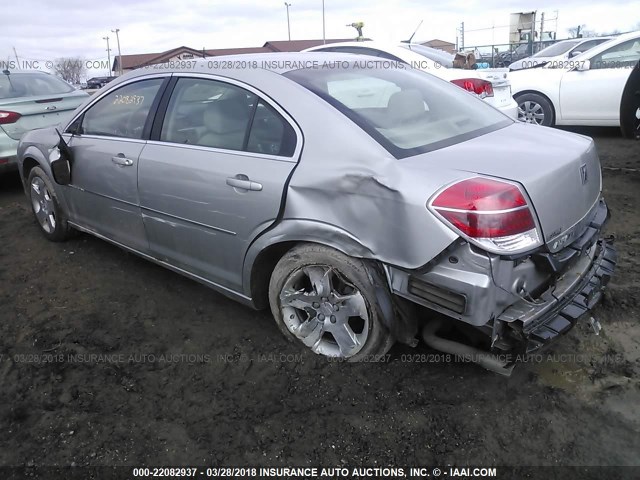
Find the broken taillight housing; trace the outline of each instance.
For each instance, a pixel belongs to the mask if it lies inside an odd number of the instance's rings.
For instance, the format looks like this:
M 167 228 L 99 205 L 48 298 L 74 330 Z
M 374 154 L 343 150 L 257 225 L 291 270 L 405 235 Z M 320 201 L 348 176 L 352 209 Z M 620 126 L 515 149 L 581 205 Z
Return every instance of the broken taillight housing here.
M 481 98 L 490 97 L 494 97 L 493 84 L 489 81 L 478 78 L 465 78 L 463 79 L 459 79 L 451 80 L 451 84 L 452 83 L 468 91 L 477 95 Z
M 428 204 L 429 208 L 455 230 L 477 245 L 494 253 L 511 254 L 527 251 L 541 245 L 541 238 L 532 209 L 520 187 L 513 183 L 481 177 L 476 177 L 454 183 L 435 195 Z

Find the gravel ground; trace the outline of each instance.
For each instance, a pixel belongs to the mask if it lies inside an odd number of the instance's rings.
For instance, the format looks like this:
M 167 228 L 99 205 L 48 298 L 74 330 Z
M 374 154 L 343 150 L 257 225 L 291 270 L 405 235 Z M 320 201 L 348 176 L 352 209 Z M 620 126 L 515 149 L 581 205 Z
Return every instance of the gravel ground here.
M 622 139 L 616 129 L 578 130 L 595 137 L 602 161 L 605 194 L 613 215 L 606 232 L 616 236 L 619 265 L 602 305 L 594 313 L 604 328 L 598 337 L 584 321 L 535 361 L 519 365 L 508 379 L 469 364 L 441 361 L 428 347 L 393 347 L 389 362 L 357 365 L 330 362 L 302 352 L 283 338 L 268 313 L 247 309 L 202 286 L 85 234 L 63 244 L 48 243 L 39 233 L 16 175 L 3 175 L 0 180 L 0 465 L 312 465 L 319 466 L 400 465 L 640 465 L 640 329 L 638 294 L 640 287 L 640 143 Z

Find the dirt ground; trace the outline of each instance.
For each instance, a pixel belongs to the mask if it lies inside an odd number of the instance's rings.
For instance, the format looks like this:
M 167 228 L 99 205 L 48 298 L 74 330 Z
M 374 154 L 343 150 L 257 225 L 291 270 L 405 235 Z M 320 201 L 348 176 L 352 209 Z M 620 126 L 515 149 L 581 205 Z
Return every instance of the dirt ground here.
M 307 354 L 285 340 L 268 313 L 252 311 L 200 285 L 85 234 L 63 244 L 48 243 L 40 234 L 15 174 L 0 179 L 0 465 L 271 465 L 275 466 L 522 465 L 640 465 L 640 215 L 640 142 L 622 139 L 616 129 L 578 130 L 595 137 L 603 165 L 604 192 L 613 215 L 606 232 L 616 237 L 619 264 L 603 304 L 594 313 L 604 329 L 597 337 L 585 320 L 538 359 L 518 366 L 508 379 L 471 364 L 441 361 L 427 348 L 393 347 L 389 362 L 358 365 L 335 363 Z

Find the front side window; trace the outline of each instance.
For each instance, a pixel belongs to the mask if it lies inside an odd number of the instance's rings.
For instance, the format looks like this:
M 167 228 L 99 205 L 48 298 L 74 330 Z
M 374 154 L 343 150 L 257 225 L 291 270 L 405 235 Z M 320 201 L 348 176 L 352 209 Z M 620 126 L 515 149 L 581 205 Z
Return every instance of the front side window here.
M 86 135 L 96 135 L 137 139 L 141 139 L 151 106 L 163 81 L 161 77 L 137 82 L 126 85 L 111 92 L 94 104 L 84 113 L 80 133 Z
M 307 88 L 329 103 L 357 124 L 398 159 L 448 146 L 512 124 L 512 120 L 467 92 L 441 79 L 412 69 L 359 69 L 350 67 L 337 69 L 303 69 L 289 72 L 284 75 Z
M 274 155 L 291 156 L 295 150 L 296 138 L 293 128 L 280 114 L 254 94 L 238 86 L 215 80 L 196 78 L 180 78 L 177 83 L 169 101 L 159 140 L 168 142 Z
M 619 68 L 632 67 L 636 65 L 640 59 L 640 38 L 626 41 L 608 49 L 592 57 L 590 61 L 590 69 Z

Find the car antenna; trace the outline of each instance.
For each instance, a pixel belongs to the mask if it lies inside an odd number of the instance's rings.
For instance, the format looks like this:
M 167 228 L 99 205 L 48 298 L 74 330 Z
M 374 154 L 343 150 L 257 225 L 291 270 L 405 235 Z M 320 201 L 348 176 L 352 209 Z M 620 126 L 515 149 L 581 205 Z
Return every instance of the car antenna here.
M 413 33 L 408 40 L 403 40 L 402 43 L 408 43 L 410 44 L 415 35 L 422 24 L 423 22 L 423 20 L 421 20 L 416 28 Z
M 12 90 L 15 90 L 11 79 L 10 71 L 7 69 L 6 69 L 1 72 L 8 77 L 7 78 L 7 79 Z

